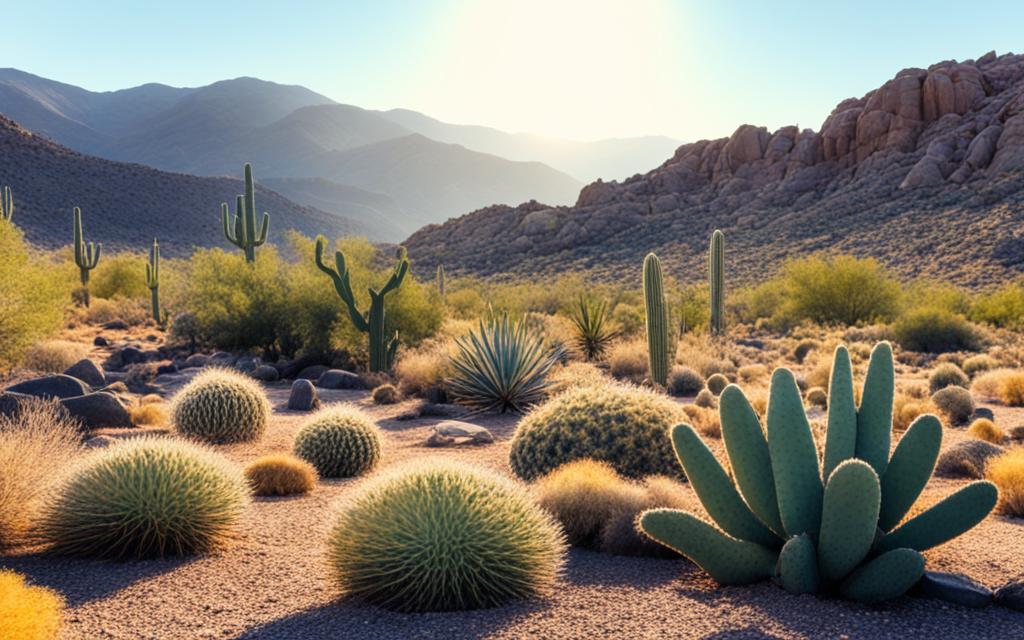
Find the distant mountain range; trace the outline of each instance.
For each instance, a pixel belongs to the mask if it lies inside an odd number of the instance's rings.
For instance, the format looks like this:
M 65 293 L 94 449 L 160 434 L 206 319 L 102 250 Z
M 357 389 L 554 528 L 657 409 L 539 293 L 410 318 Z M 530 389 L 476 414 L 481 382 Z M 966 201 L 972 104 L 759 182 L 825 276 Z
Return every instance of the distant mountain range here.
M 339 103 L 303 87 L 283 85 L 251 78 L 238 78 L 196 88 L 176 88 L 154 83 L 112 92 L 94 92 L 13 69 L 0 69 L 0 111 L 27 129 L 77 151 L 108 159 L 145 164 L 158 169 L 206 176 L 237 175 L 243 162 L 253 162 L 257 179 L 272 183 L 294 201 L 360 221 L 376 239 L 398 240 L 421 226 L 492 204 L 516 204 L 533 198 L 560 205 L 574 202 L 584 180 L 624 178 L 664 159 L 678 143 L 662 136 L 582 143 L 504 132 L 484 127 L 448 124 L 409 110 L 373 111 Z

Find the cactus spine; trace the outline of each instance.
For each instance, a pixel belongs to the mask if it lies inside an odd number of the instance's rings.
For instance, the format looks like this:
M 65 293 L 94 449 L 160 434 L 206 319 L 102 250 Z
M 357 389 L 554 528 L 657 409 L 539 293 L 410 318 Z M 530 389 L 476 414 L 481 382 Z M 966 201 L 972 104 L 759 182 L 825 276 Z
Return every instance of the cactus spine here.
M 13 215 L 14 205 L 12 193 L 9 186 L 5 186 L 3 190 L 2 199 L 0 199 L 0 219 L 6 222 L 10 222 Z
M 86 307 L 90 305 L 89 282 L 89 273 L 97 264 L 100 258 L 102 245 L 98 243 L 85 242 L 83 236 L 81 211 L 79 207 L 74 207 L 74 260 L 79 269 L 81 283 L 84 290 L 83 300 Z
M 719 230 L 715 230 L 712 235 L 710 244 L 709 255 L 710 314 L 710 328 L 712 335 L 722 335 L 725 331 L 724 296 L 724 234 Z
M 251 164 L 246 163 L 244 167 L 245 193 L 236 197 L 236 212 L 232 221 L 227 202 L 221 204 L 221 212 L 223 232 L 227 240 L 244 251 L 247 262 L 255 262 L 255 248 L 263 245 L 267 238 L 269 223 L 269 214 L 264 212 L 262 222 L 258 228 L 256 224 L 256 210 L 254 198 L 254 184 Z
M 662 271 L 659 258 L 653 253 L 649 253 L 644 260 L 643 281 L 643 288 L 645 300 L 646 324 L 651 380 L 664 387 L 667 381 L 669 362 L 669 341 L 668 318 L 665 300 Z
M 436 277 L 438 290 L 442 303 L 445 303 L 446 291 L 446 276 L 443 264 L 439 264 L 437 268 Z
M 371 299 L 370 308 L 365 312 L 360 312 L 354 297 L 350 281 L 350 274 L 346 265 L 344 254 L 340 251 L 335 252 L 335 269 L 323 263 L 323 254 L 327 241 L 322 235 L 316 238 L 315 261 L 318 268 L 332 278 L 336 291 L 346 305 L 350 318 L 357 329 L 368 334 L 369 344 L 369 369 L 374 372 L 385 371 L 391 368 L 398 345 L 398 332 L 389 338 L 385 334 L 385 296 L 390 292 L 399 288 L 408 272 L 409 264 L 405 248 L 400 246 L 397 252 L 395 268 L 385 285 L 379 291 L 371 287 L 367 289 Z
M 146 284 L 151 292 L 151 302 L 152 314 L 154 321 L 158 324 L 162 324 L 162 319 L 159 298 L 159 264 L 160 260 L 159 245 L 155 237 L 150 251 L 149 260 L 146 266 Z

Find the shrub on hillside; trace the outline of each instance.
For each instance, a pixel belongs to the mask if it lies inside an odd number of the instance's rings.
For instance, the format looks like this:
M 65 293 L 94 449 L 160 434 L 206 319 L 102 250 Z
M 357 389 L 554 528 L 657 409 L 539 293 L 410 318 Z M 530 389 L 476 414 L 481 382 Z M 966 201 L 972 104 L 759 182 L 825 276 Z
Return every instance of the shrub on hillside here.
M 48 588 L 27 585 L 24 577 L 10 570 L 0 570 L 0 638 L 7 640 L 52 640 L 58 637 L 61 628 L 64 605 L 63 598 L 56 592 Z
M 980 340 L 976 331 L 964 317 L 941 309 L 924 307 L 911 310 L 903 314 L 893 325 L 893 329 L 896 341 L 905 349 L 912 351 L 939 353 L 966 350 L 976 350 L 979 346 Z
M 372 398 L 375 404 L 394 404 L 399 401 L 399 393 L 397 389 L 393 384 L 385 383 L 374 388 L 372 392 Z
M 46 340 L 31 346 L 26 351 L 21 365 L 33 371 L 44 373 L 60 373 L 87 356 L 88 348 L 83 344 L 65 340 Z
M 260 384 L 248 377 L 232 370 L 215 368 L 204 370 L 178 392 L 171 401 L 172 420 L 176 428 L 185 436 L 214 444 L 258 441 L 266 430 L 271 412 L 270 404 Z
M 964 388 L 969 388 L 970 381 L 966 373 L 955 364 L 947 362 L 939 365 L 934 369 L 929 376 L 929 390 L 933 394 L 941 389 L 950 386 L 956 386 Z
M 852 325 L 893 318 L 898 308 L 901 293 L 899 284 L 889 272 L 873 258 L 863 258 L 842 255 L 833 257 L 813 256 L 788 262 L 782 269 L 783 315 L 794 321 L 808 321 L 829 325 Z
M 827 407 L 827 393 L 823 387 L 810 387 L 805 394 L 805 400 L 809 405 L 818 407 L 823 409 Z
M 905 431 L 917 417 L 926 414 L 939 412 L 937 408 L 928 397 L 918 397 L 911 393 L 901 392 L 896 394 L 894 401 L 893 416 L 893 430 L 899 432 Z
M 530 500 L 521 488 L 497 474 L 456 463 L 416 462 L 391 469 L 367 484 L 335 518 L 328 540 L 328 557 L 334 577 L 345 592 L 386 608 L 408 611 L 444 611 L 493 607 L 515 599 L 531 597 L 550 591 L 564 563 L 565 540 L 556 522 Z
M 996 509 L 1001 513 L 1015 517 L 1024 517 L 1024 447 L 1018 446 L 990 460 L 986 468 L 986 474 L 988 479 L 995 483 L 999 490 L 999 499 Z
M 77 314 L 84 322 L 94 325 L 101 325 L 109 322 L 120 321 L 132 326 L 143 324 L 151 318 L 151 308 L 148 301 L 144 302 L 140 299 L 119 297 L 113 299 L 93 298 L 89 307 L 77 309 Z
M 1001 327 L 1018 328 L 1024 325 L 1024 285 L 1017 283 L 1010 283 L 990 292 L 979 295 L 976 299 L 970 311 L 970 316 L 972 320 Z
M 694 401 L 694 404 L 699 407 L 709 409 L 713 409 L 717 407 L 717 402 L 716 395 L 706 388 L 698 393 Z
M 310 463 L 288 454 L 268 454 L 255 459 L 245 467 L 244 474 L 255 496 L 286 496 L 309 493 L 316 485 L 318 478 L 317 470 Z
M 381 458 L 381 438 L 373 421 L 365 412 L 351 405 L 336 405 L 321 410 L 309 418 L 296 435 L 294 442 L 294 453 L 314 466 L 321 477 L 328 478 L 344 478 L 357 476 L 374 468 Z
M 970 393 L 967 389 L 956 386 L 951 386 L 944 388 L 933 394 L 931 400 L 941 413 L 946 416 L 951 424 L 956 425 L 964 424 L 974 413 L 975 405 Z
M 528 480 L 541 476 L 565 463 L 584 458 L 610 462 L 621 475 L 636 478 L 652 475 L 678 475 L 678 468 L 668 435 L 668 429 L 683 417 L 679 405 L 665 396 L 643 389 L 616 384 L 569 389 L 539 405 L 520 421 L 511 443 L 510 464 L 517 476 Z

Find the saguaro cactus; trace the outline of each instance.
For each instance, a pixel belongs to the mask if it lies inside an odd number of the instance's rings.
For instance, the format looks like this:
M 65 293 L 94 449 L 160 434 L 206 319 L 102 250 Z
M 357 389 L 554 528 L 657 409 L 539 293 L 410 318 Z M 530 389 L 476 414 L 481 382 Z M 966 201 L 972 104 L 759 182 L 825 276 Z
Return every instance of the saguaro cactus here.
M 3 190 L 2 199 L 0 199 L 0 219 L 6 222 L 10 222 L 13 215 L 14 205 L 12 193 L 9 186 L 5 186 Z
M 87 308 L 90 304 L 89 283 L 89 273 L 97 264 L 100 258 L 102 245 L 98 243 L 85 242 L 83 236 L 81 212 L 80 208 L 74 206 L 74 260 L 80 271 L 80 280 L 84 291 L 82 300 Z
M 668 316 L 665 301 L 661 264 L 659 258 L 654 253 L 649 253 L 644 260 L 643 285 L 645 301 L 646 325 L 649 355 L 649 367 L 652 380 L 661 385 L 666 385 L 669 365 L 669 339 Z
M 229 208 L 227 203 L 222 203 L 221 208 L 223 232 L 226 238 L 232 243 L 244 251 L 247 262 L 255 262 L 255 248 L 263 245 L 267 238 L 269 223 L 269 213 L 264 212 L 261 225 L 257 228 L 256 221 L 256 210 L 254 198 L 254 184 L 251 164 L 247 163 L 244 166 L 245 193 L 236 197 L 236 212 L 232 222 Z
M 715 230 L 712 235 L 710 243 L 709 256 L 710 311 L 710 330 L 713 335 L 722 335 L 725 330 L 724 303 L 724 234 L 719 230 Z
M 390 292 L 399 288 L 408 272 L 409 264 L 405 247 L 400 247 L 397 252 L 395 268 L 385 285 L 379 291 L 371 287 L 368 290 L 371 302 L 370 307 L 365 313 L 358 309 L 350 282 L 350 276 L 345 260 L 344 254 L 340 251 L 335 251 L 335 268 L 328 267 L 323 261 L 323 254 L 327 241 L 322 235 L 316 238 L 315 261 L 318 268 L 332 278 L 336 291 L 346 305 L 350 318 L 357 329 L 368 334 L 369 350 L 369 370 L 375 372 L 390 369 L 398 346 L 398 332 L 389 338 L 385 334 L 385 296 Z
M 149 261 L 146 266 L 146 283 L 151 292 L 151 299 L 152 317 L 156 323 L 161 324 L 162 320 L 159 298 L 159 264 L 160 260 L 159 247 L 156 237 L 154 238 L 152 246 L 150 250 Z
M 446 276 L 443 264 L 439 264 L 437 268 L 436 278 L 439 294 L 442 302 L 445 302 L 446 290 Z

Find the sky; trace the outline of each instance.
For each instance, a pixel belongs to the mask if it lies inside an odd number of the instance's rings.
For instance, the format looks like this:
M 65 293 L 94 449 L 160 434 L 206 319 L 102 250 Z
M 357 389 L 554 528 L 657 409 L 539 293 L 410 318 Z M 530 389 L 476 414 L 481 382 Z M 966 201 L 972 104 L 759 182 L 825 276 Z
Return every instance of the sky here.
M 153 82 L 179 86 L 199 86 L 230 77 L 251 76 L 282 83 L 304 85 L 339 102 L 375 109 L 410 108 L 449 122 L 583 140 L 657 134 L 688 141 L 727 135 L 743 122 L 777 128 L 792 124 L 817 129 L 840 100 L 865 94 L 906 67 L 926 67 L 940 60 L 977 58 L 990 50 L 1024 52 L 1024 2 L 977 0 L 963 2 L 901 0 L 846 2 L 631 0 L 255 0 L 93 1 L 11 0 L 0 24 L 0 64 L 101 92 Z

